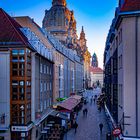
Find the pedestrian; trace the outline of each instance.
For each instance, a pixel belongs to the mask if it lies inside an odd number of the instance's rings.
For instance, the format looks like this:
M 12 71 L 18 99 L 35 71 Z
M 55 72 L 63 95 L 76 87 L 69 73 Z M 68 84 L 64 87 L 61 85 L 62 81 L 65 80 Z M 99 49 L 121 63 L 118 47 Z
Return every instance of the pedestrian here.
M 99 112 L 101 112 L 101 108 L 100 104 L 98 108 Z
M 90 103 L 92 104 L 92 99 L 93 100 L 92 98 L 90 99 L 91 101 Z
M 88 110 L 89 109 L 85 108 L 85 114 L 87 117 Z
M 102 135 L 103 124 L 101 123 L 99 124 L 100 132 Z
M 85 116 L 85 109 L 83 109 L 83 116 Z
M 78 125 L 76 121 L 75 122 L 73 126 L 75 130 L 75 134 L 77 131 L 77 129 Z
M 93 101 L 94 99 L 94 103 L 95 105 L 95 100 L 96 100 L 94 97 Z

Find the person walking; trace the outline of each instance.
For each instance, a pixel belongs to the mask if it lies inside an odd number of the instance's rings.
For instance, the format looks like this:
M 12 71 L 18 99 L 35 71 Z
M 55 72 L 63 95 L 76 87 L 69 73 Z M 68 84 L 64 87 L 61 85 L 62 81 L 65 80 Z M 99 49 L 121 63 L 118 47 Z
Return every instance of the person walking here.
M 92 102 L 93 98 L 91 96 L 90 103 L 92 106 Z
M 102 135 L 103 124 L 101 123 L 99 124 L 100 132 Z
M 83 116 L 85 116 L 85 109 L 83 109 Z
M 78 125 L 76 121 L 75 120 L 74 126 L 73 124 L 75 131 L 76 134 L 77 130 Z
M 87 117 L 88 110 L 89 109 L 85 108 L 85 114 Z

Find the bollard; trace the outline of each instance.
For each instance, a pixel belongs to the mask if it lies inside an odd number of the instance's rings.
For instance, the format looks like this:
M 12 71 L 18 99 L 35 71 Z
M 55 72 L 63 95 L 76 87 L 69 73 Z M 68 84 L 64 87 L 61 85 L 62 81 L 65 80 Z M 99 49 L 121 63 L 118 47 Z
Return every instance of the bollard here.
M 111 135 L 111 133 L 107 133 L 106 136 L 106 140 L 112 140 Z

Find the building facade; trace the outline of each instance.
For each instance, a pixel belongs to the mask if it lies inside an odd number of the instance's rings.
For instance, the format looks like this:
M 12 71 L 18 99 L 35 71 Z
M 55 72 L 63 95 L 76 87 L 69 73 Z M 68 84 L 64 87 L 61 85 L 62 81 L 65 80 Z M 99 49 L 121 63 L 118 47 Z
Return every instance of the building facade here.
M 66 0 L 53 0 L 52 3 L 52 7 L 48 10 L 45 11 L 45 15 L 42 24 L 44 29 L 45 29 L 48 31 L 56 38 L 66 47 L 69 49 L 76 50 L 77 54 L 81 59 L 84 63 L 84 74 L 83 78 L 84 84 L 84 88 L 86 88 L 89 86 L 90 80 L 89 65 L 90 67 L 90 59 L 91 57 L 86 44 L 86 41 L 84 29 L 82 26 L 82 28 L 79 39 L 78 40 L 76 25 L 76 21 L 74 15 L 74 11 L 70 11 L 67 7 Z
M 133 137 L 140 137 L 140 108 L 139 110 L 140 102 L 140 86 L 139 76 L 140 70 L 139 66 L 140 58 L 139 59 L 140 49 L 139 39 L 140 31 L 140 15 L 139 17 L 140 9 L 140 1 L 138 0 L 133 1 L 129 0 L 119 0 L 119 6 L 116 10 L 114 19 L 110 28 L 106 43 L 104 55 L 104 66 L 105 74 L 104 72 L 105 91 L 108 98 L 107 103 L 112 115 L 116 122 L 121 128 L 124 136 Z
M 90 86 L 93 87 L 97 87 L 98 86 L 103 87 L 103 70 L 102 69 L 98 67 L 98 58 L 95 52 L 92 57 L 92 59 L 90 69 L 91 84 Z
M 30 17 L 21 17 L 11 18 L 7 13 L 0 9 L 0 16 L 1 20 L 0 29 L 0 61 L 2 64 L 0 79 L 0 82 L 5 81 L 0 87 L 4 91 L 0 93 L 2 97 L 0 101 L 0 116 L 1 122 L 0 129 L 1 131 L 0 136 L 6 139 L 41 139 L 43 129 L 46 125 L 48 116 L 52 111 L 50 108 L 56 101 L 57 98 L 64 97 L 69 97 L 70 93 L 77 92 L 83 89 L 83 62 L 77 54 L 77 52 L 64 46 L 59 40 L 52 35 L 48 33 L 45 29 L 40 28 Z M 6 25 L 8 29 L 3 26 Z

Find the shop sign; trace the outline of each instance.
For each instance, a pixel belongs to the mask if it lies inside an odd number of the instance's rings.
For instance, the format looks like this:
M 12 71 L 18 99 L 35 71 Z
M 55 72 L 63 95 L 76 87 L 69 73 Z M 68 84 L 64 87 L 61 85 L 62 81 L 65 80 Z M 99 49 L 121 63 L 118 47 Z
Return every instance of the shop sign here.
M 118 137 L 121 133 L 121 129 L 119 128 L 115 128 L 113 131 L 113 136 Z
M 11 129 L 12 131 L 16 131 L 21 132 L 19 131 L 23 132 L 28 131 L 32 128 L 32 124 L 28 126 L 12 126 Z
M 13 131 L 28 131 L 28 127 L 26 126 L 12 126 L 11 129 Z

